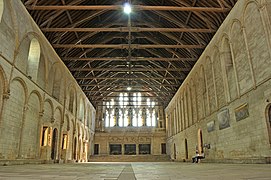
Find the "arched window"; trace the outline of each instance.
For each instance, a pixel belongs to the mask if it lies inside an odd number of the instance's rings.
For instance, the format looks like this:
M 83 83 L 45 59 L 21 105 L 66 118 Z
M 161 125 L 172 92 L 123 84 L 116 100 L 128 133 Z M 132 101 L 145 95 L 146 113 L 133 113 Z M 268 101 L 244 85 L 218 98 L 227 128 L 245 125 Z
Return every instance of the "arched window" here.
M 81 122 L 82 121 L 84 120 L 84 103 L 81 97 L 79 105 L 79 116 L 78 116 Z
M 0 23 L 2 21 L 2 17 L 4 9 L 4 1 L 2 0 L 0 0 Z
M 155 108 L 156 104 L 153 100 L 152 102 L 149 98 L 147 100 L 143 100 L 142 97 L 141 93 L 133 93 L 130 98 L 127 93 L 120 93 L 118 98 L 117 101 L 113 99 L 104 103 L 106 105 L 105 108 L 104 118 L 105 120 L 105 127 L 115 127 L 113 126 L 125 127 L 129 126 L 138 127 L 144 126 L 155 127 L 157 123 L 156 124 L 157 118 L 157 109 Z M 143 112 L 143 108 L 146 108 L 148 113 L 144 115 L 142 114 Z M 129 105 L 129 100 L 133 101 Z M 118 108 L 118 112 L 114 110 Z M 147 123 L 145 122 L 147 119 Z
M 27 74 L 33 81 L 36 81 L 37 79 L 39 65 L 40 57 L 40 45 L 37 39 L 33 38 L 31 41 L 29 49 L 28 59 L 28 63 Z

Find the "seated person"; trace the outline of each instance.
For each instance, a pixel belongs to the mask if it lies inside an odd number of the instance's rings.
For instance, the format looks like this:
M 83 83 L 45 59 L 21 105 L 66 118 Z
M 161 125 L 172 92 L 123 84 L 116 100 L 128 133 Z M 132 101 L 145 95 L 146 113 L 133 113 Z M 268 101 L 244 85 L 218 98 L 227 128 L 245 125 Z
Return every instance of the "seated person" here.
M 198 163 L 200 159 L 204 159 L 205 157 L 203 151 L 200 155 L 198 152 L 198 150 L 196 150 L 196 154 L 193 158 L 192 156 L 192 163 Z

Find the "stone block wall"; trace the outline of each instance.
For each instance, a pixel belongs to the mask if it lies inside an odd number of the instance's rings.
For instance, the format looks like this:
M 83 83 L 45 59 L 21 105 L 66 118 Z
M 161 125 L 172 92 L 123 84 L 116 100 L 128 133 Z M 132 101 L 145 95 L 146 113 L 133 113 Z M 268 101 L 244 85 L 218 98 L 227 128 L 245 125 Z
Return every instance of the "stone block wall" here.
M 0 0 L 0 39 L 1 43 L 0 48 L 0 161 L 14 161 L 27 162 L 39 160 L 48 161 L 87 161 L 88 157 L 93 153 L 93 142 L 95 123 L 95 109 L 84 94 L 64 64 L 57 55 L 45 37 L 31 17 L 20 0 Z
M 271 115 L 270 111 L 271 93 L 271 25 L 270 21 L 271 13 L 271 2 L 266 0 L 239 0 L 217 32 L 170 103 L 166 109 L 167 137 L 167 145 L 168 153 L 172 159 L 183 160 L 191 159 L 195 154 L 196 149 L 201 153 L 206 155 L 205 161 L 226 162 L 260 162 L 264 163 L 271 156 L 270 123 Z
M 134 155 L 139 155 L 139 144 L 150 144 L 151 148 L 150 147 L 151 150 L 150 155 L 161 155 L 162 153 L 161 145 L 162 143 L 166 143 L 165 134 L 165 129 L 161 129 L 148 127 L 143 127 L 139 128 L 135 127 L 131 127 L 119 128 L 114 127 L 112 128 L 108 128 L 103 132 L 96 132 L 95 135 L 95 139 L 94 143 L 99 145 L 99 155 L 105 156 L 110 155 L 110 144 L 121 144 L 122 148 L 122 156 L 125 156 L 126 161 L 129 161 L 129 157 L 131 157 L 131 155 L 125 155 L 124 152 L 124 145 L 127 144 L 135 144 L 136 146 L 136 154 Z M 114 156 L 116 155 L 111 155 Z

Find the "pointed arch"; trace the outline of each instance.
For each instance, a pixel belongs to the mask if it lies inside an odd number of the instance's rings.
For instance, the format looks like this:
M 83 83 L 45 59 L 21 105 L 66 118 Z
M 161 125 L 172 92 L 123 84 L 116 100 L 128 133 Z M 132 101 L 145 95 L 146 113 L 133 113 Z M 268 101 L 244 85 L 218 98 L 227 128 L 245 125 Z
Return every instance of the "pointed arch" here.
M 4 10 L 4 4 L 5 6 L 4 0 L 0 0 L 0 24 L 2 22 L 2 18 Z
M 221 63 L 220 52 L 218 47 L 217 46 L 213 46 L 214 50 L 211 58 L 213 66 L 214 74 L 214 83 L 216 95 L 217 101 L 217 108 L 221 108 L 222 107 L 226 104 L 225 91 L 224 83 L 223 78 L 223 73 Z
M 260 8 L 256 1 L 249 1 L 246 6 L 243 13 L 243 20 L 247 39 L 249 54 L 251 58 L 251 62 L 253 67 L 253 71 L 255 76 L 255 80 L 257 84 L 258 84 L 270 77 L 271 73 L 269 67 L 271 66 L 270 55 L 270 49 L 268 41 L 267 32 L 265 32 L 264 23 L 263 25 L 263 20 L 260 13 Z M 253 26 L 252 27 L 251 22 L 253 22 Z
M 43 123 L 49 123 L 53 120 L 51 119 L 54 117 L 53 113 L 54 115 L 54 109 L 53 111 L 54 107 L 52 101 L 50 99 L 46 99 L 44 102 L 44 112 L 43 119 Z
M 248 54 L 246 47 L 245 40 L 243 32 L 242 24 L 241 23 L 238 19 L 234 19 L 231 28 L 231 37 L 230 35 L 232 42 L 232 51 L 234 59 L 234 64 L 235 62 L 237 76 L 240 93 L 240 95 L 244 94 L 246 92 L 251 88 L 253 87 L 253 83 L 252 76 L 249 63 Z
M 10 94 L 9 99 L 5 104 L 3 108 L 3 112 L 0 130 L 3 137 L 0 138 L 0 145 L 1 143 L 0 149 L 1 153 L 4 158 L 5 159 L 10 158 L 8 159 L 13 159 L 19 156 L 19 154 L 21 146 L 20 147 L 21 141 L 20 143 L 21 135 L 21 129 L 23 125 L 24 109 L 25 111 L 26 105 L 25 107 L 27 96 L 27 88 L 25 82 L 20 78 L 15 78 L 11 81 L 10 86 Z M 4 137 L 5 135 L 8 136 L 8 141 Z M 9 122 L 14 122 L 12 123 Z
M 78 117 L 81 122 L 84 122 L 85 116 L 85 103 L 82 97 L 83 96 L 80 96 L 79 105 Z
M 206 98 L 208 106 L 208 110 L 207 114 L 214 112 L 216 109 L 216 102 L 215 91 L 213 75 L 213 65 L 210 57 L 208 55 L 206 58 L 206 64 L 205 69 L 209 69 L 206 72 L 206 85 L 207 95 L 206 93 L 207 98 Z
M 27 101 L 27 109 L 25 113 L 25 117 L 22 129 L 22 133 L 21 150 L 20 155 L 25 158 L 29 158 L 33 159 L 38 157 L 39 147 L 39 139 L 40 141 L 39 135 L 40 135 L 39 131 L 40 129 L 39 124 L 41 108 L 41 95 L 36 91 L 32 91 L 29 96 L 28 100 Z
M 74 87 L 75 86 L 70 86 L 69 91 L 67 94 L 69 95 L 69 100 L 68 107 L 69 111 L 73 114 L 75 113 L 75 109 L 77 100 L 76 95 L 76 91 Z
M 28 57 L 27 75 L 27 76 L 31 78 L 32 80 L 36 82 L 38 73 L 39 64 L 41 52 L 41 49 L 39 41 L 35 38 L 32 38 L 29 46 Z
M 235 99 L 238 97 L 238 93 L 236 77 L 236 71 L 233 60 L 232 55 L 229 38 L 227 35 L 224 35 L 221 41 L 221 54 L 222 68 L 225 73 L 226 78 L 225 81 L 226 89 L 227 93 L 227 101 L 230 101 Z
M 271 143 L 271 104 L 269 104 L 266 109 L 266 115 L 267 113 L 266 120 L 267 129 L 269 141 L 270 145 Z

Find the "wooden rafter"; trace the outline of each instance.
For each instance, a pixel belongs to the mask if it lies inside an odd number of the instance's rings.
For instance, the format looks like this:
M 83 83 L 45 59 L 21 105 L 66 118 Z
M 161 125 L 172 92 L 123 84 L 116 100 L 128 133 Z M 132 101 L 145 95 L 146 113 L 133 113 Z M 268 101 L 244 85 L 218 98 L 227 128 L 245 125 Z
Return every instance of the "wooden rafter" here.
M 217 31 L 214 29 L 191 28 L 149 28 L 135 27 L 131 27 L 131 29 L 130 29 L 127 27 L 121 27 L 117 28 L 42 28 L 41 30 L 45 32 L 130 32 L 128 31 L 135 32 L 191 32 L 208 33 L 212 33 Z
M 53 47 L 56 48 L 109 48 L 124 49 L 128 49 L 129 47 L 129 45 L 127 44 L 53 44 Z M 160 44 L 132 44 L 130 47 L 132 49 L 139 49 L 156 48 L 193 48 L 191 49 L 195 48 L 202 49 L 206 47 L 203 45 L 178 45 Z
M 203 12 L 226 12 L 230 11 L 230 8 L 225 8 L 205 7 L 188 7 L 168 6 L 153 6 L 137 5 L 133 5 L 132 8 L 136 11 L 142 10 L 157 11 L 184 11 Z M 27 9 L 32 10 L 122 10 L 123 8 L 123 6 L 119 5 L 103 5 L 89 6 L 71 5 L 53 6 L 49 5 L 45 6 L 38 5 L 40 6 L 35 5 L 37 6 L 27 6 Z

